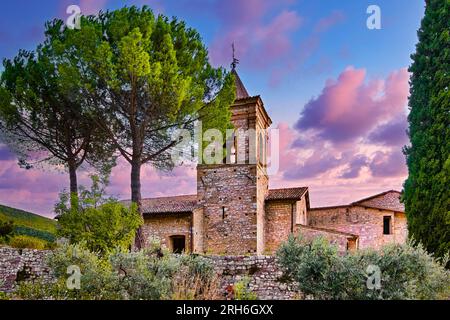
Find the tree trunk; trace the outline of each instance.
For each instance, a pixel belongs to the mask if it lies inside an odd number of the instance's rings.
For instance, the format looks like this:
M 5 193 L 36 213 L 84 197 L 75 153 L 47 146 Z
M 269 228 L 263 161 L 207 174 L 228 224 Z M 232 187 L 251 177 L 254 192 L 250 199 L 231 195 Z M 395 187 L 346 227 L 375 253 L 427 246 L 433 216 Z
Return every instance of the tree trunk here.
M 143 218 L 143 216 L 141 205 L 141 183 L 140 181 L 141 165 L 140 161 L 133 160 L 131 166 L 131 198 L 132 202 L 136 204 L 138 212 Z M 142 226 L 137 229 L 135 240 L 135 246 L 138 250 L 143 248 L 145 243 L 143 234 Z
M 76 161 L 69 160 L 68 163 L 69 174 L 70 184 L 70 195 L 71 207 L 77 206 L 78 204 L 78 194 L 77 173 L 77 166 L 75 162 Z

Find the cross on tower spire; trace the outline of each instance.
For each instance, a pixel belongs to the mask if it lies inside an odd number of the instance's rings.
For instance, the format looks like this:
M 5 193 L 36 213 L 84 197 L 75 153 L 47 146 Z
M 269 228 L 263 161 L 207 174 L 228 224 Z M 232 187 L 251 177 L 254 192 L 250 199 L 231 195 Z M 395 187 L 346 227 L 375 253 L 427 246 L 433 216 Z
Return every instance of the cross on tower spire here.
M 234 41 L 232 44 L 232 61 L 231 66 L 232 70 L 235 70 L 237 65 L 238 63 L 239 65 L 239 61 L 235 56 L 235 50 Z

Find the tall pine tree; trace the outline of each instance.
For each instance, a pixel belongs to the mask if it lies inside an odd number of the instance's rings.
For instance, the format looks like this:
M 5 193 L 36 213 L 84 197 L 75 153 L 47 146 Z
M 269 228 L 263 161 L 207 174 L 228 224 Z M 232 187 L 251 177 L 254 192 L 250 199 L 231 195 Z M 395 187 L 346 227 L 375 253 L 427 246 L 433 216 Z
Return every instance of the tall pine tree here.
M 423 243 L 428 250 L 438 256 L 443 256 L 450 251 L 450 91 L 450 0 L 427 0 L 425 14 L 418 32 L 419 41 L 416 47 L 416 53 L 412 55 L 413 62 L 409 70 L 412 74 L 410 82 L 411 86 L 409 104 L 410 111 L 409 118 L 409 134 L 411 145 L 405 148 L 409 172 L 409 176 L 404 185 L 404 200 L 408 222 L 409 235 L 415 239 Z

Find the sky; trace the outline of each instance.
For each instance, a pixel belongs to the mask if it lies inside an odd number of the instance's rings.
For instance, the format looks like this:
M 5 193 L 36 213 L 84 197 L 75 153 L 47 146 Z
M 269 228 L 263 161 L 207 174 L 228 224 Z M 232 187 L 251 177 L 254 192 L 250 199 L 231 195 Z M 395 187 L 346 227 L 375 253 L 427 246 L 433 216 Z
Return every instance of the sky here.
M 273 122 L 272 127 L 280 130 L 280 170 L 270 178 L 270 188 L 309 186 L 311 206 L 319 206 L 343 204 L 390 189 L 401 190 L 407 171 L 402 148 L 409 143 L 406 133 L 407 125 L 410 55 L 414 52 L 417 39 L 417 30 L 424 12 L 424 0 L 315 0 L 137 0 L 133 1 L 105 0 L 16 0 L 3 3 L 0 15 L 0 59 L 11 59 L 22 49 L 32 50 L 42 41 L 45 21 L 57 18 L 67 20 L 67 6 L 74 4 L 79 6 L 83 14 L 94 14 L 100 10 L 116 9 L 126 5 L 148 5 L 157 13 L 185 20 L 187 25 L 198 30 L 209 49 L 210 62 L 215 66 L 229 67 L 231 60 L 231 42 L 235 43 L 236 55 L 239 60 L 238 72 L 250 95 L 260 95 Z M 46 167 L 27 170 L 18 167 L 16 158 L 6 145 L 0 144 L 0 203 L 51 217 L 60 191 L 68 188 L 68 174 L 62 170 Z M 196 173 L 193 167 L 179 167 L 170 173 L 161 173 L 150 167 L 144 167 L 142 175 L 142 196 L 149 197 L 196 193 Z M 121 199 L 130 198 L 129 180 L 130 168 L 122 160 L 112 172 L 108 193 Z M 380 7 L 381 29 L 369 29 L 366 24 L 369 4 Z M 89 185 L 89 169 L 79 171 L 79 184 Z

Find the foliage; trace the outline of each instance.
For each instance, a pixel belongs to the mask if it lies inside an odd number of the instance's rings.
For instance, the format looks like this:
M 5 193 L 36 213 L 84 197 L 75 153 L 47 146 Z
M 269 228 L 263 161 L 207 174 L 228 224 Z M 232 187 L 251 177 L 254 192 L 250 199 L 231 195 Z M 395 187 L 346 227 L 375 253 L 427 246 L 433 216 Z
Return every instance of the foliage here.
M 343 255 L 338 254 L 337 248 L 329 244 L 327 240 L 319 237 L 310 242 L 306 242 L 300 235 L 299 237 L 290 237 L 288 241 L 281 246 L 277 254 L 281 264 L 286 270 L 286 275 L 299 283 L 299 288 L 304 294 L 311 295 L 316 299 L 447 299 L 450 294 L 450 274 L 444 267 L 445 263 L 435 259 L 423 249 L 422 245 L 414 245 L 410 243 L 403 245 L 390 245 L 383 247 L 381 251 L 363 250 Z M 369 289 L 367 282 L 370 275 L 367 268 L 371 265 L 379 267 L 381 272 L 381 289 Z
M 20 298 L 25 299 L 87 299 L 91 300 L 108 299 L 130 299 L 134 300 L 141 299 L 164 299 L 181 298 L 198 299 L 212 296 L 211 285 L 214 281 L 212 268 L 203 257 L 189 257 L 182 255 L 171 255 L 166 252 L 161 256 L 161 249 L 135 252 L 125 252 L 120 250 L 104 255 L 94 253 L 85 248 L 83 244 L 71 245 L 65 245 L 60 246 L 49 258 L 48 264 L 55 273 L 57 281 L 53 283 L 33 282 L 24 282 L 20 284 L 17 293 Z M 66 285 L 67 273 L 67 266 L 78 265 L 81 271 L 80 290 L 69 290 Z M 187 283 L 191 284 L 195 283 L 196 287 L 187 288 Z M 181 279 L 188 280 L 180 283 Z M 195 279 L 194 283 L 188 279 Z
M 24 235 L 15 235 L 9 240 L 9 244 L 11 247 L 23 249 L 23 248 L 34 249 L 43 250 L 47 248 L 47 242 L 36 238 Z
M 416 53 L 412 55 L 413 62 L 409 69 L 412 74 L 410 82 L 411 86 L 409 102 L 409 134 L 411 145 L 405 148 L 409 175 L 404 185 L 404 200 L 408 223 L 408 230 L 410 235 L 421 242 L 429 252 L 433 252 L 438 256 L 442 257 L 450 252 L 450 118 L 449 114 L 450 106 L 450 72 L 450 7 L 450 0 L 428 0 L 426 7 L 425 14 L 418 32 L 419 41 L 416 47 Z
M 0 205 L 0 221 L 14 221 L 15 226 L 26 227 L 48 232 L 52 234 L 56 234 L 56 228 L 57 222 L 51 219 L 28 212 L 21 210 L 5 206 Z
M 203 129 L 214 128 L 223 132 L 230 127 L 231 114 L 229 107 L 234 99 L 234 85 L 231 74 L 221 68 L 215 69 L 209 63 L 207 50 L 198 32 L 187 27 L 185 23 L 174 18 L 170 19 L 162 15 L 156 17 L 147 6 L 140 8 L 133 6 L 112 11 L 102 12 L 97 16 L 85 17 L 81 19 L 81 30 L 65 29 L 63 34 L 59 35 L 56 27 L 52 29 L 55 34 L 52 38 L 52 46 L 60 57 L 64 57 L 65 63 L 59 74 L 68 91 L 82 93 L 77 95 L 83 100 L 83 105 L 90 106 L 91 115 L 95 115 L 96 125 L 131 166 L 131 197 L 140 213 L 141 195 L 140 173 L 142 165 L 149 163 L 159 169 L 170 170 L 175 166 L 170 153 L 181 141 L 173 136 L 177 129 L 185 129 L 193 132 L 196 121 L 202 120 Z M 142 229 L 138 230 L 136 246 L 140 247 L 143 243 Z M 55 26 L 62 24 L 56 20 Z
M 46 24 L 45 41 L 33 51 L 20 50 L 17 56 L 11 60 L 5 59 L 3 64 L 4 68 L 0 80 L 0 129 L 2 138 L 18 156 L 23 167 L 29 169 L 36 165 L 49 164 L 57 168 L 63 166 L 68 169 L 70 178 L 70 189 L 72 193 L 77 193 L 77 183 L 76 170 L 86 161 L 93 165 L 106 163 L 110 163 L 112 152 L 94 124 L 91 116 L 83 105 L 76 87 L 67 87 L 64 82 L 68 80 L 61 76 L 61 71 L 67 62 L 58 55 L 53 46 L 54 38 L 63 36 L 65 32 L 61 27 L 61 23 L 50 23 Z
M 234 290 L 234 296 L 235 300 L 257 300 L 257 295 L 249 289 L 249 287 L 250 279 L 247 277 L 245 277 L 239 281 L 235 283 L 233 288 Z
M 56 239 L 56 235 L 49 232 L 38 230 L 36 229 L 23 226 L 17 226 L 15 227 L 14 228 L 14 234 L 19 235 L 25 235 L 43 240 L 49 242 L 54 242 Z
M 92 175 L 92 185 L 90 190 L 81 187 L 77 206 L 69 206 L 69 195 L 64 192 L 60 194 L 60 200 L 55 207 L 55 211 L 59 218 L 59 224 L 58 235 L 65 238 L 69 239 L 71 243 L 84 243 L 91 251 L 107 252 L 117 248 L 128 249 L 134 238 L 136 230 L 143 222 L 134 205 L 127 206 L 114 199 L 105 197 L 105 189 L 108 182 L 106 178 Z
M 13 233 L 14 229 L 14 225 L 13 221 L 9 221 L 5 222 L 0 221 L 0 243 L 3 243 L 7 242 Z

